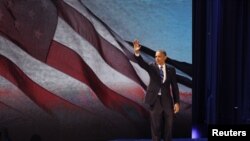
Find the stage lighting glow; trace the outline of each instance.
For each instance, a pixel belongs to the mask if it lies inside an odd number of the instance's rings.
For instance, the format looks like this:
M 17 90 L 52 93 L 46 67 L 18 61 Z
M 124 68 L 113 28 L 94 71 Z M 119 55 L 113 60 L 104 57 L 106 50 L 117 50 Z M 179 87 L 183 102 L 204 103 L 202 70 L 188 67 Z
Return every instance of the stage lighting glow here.
M 192 139 L 195 139 L 200 138 L 200 134 L 198 129 L 193 127 L 192 130 Z

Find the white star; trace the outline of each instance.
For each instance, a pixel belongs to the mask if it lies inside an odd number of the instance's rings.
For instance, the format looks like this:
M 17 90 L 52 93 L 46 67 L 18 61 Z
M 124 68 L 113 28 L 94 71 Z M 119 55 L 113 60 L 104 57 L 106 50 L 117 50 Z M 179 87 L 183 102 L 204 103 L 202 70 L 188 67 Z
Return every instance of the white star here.
M 11 8 L 11 7 L 13 4 L 12 0 L 8 0 L 7 3 L 7 7 L 10 8 Z
M 37 29 L 34 33 L 36 38 L 39 39 L 40 39 L 40 38 L 42 35 L 42 33 L 38 30 Z
M 48 8 L 48 4 L 47 1 L 43 0 L 41 0 L 42 6 L 45 10 L 46 9 Z
M 30 10 L 28 14 L 29 14 L 29 16 L 33 19 L 35 15 L 34 11 L 32 10 Z
M 15 28 L 18 29 L 19 29 L 21 25 L 20 22 L 16 21 L 14 23 Z

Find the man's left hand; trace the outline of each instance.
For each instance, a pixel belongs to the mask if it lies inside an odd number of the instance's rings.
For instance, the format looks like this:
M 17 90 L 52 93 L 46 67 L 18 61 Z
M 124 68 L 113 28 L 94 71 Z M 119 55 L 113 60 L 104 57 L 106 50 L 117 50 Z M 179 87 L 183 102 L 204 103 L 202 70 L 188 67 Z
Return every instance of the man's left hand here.
M 175 114 L 179 112 L 180 108 L 180 107 L 179 103 L 175 103 L 174 106 L 174 112 Z

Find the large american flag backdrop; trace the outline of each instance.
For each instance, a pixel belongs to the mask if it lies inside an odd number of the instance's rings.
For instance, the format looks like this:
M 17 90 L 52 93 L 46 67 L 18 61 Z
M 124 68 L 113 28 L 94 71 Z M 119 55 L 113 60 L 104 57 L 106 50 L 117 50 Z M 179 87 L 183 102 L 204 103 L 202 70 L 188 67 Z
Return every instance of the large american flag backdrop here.
M 133 49 L 130 42 L 125 41 L 97 17 L 79 0 L 0 0 L 0 129 L 6 128 L 9 135 L 13 140 L 28 140 L 32 135 L 37 134 L 45 140 L 106 140 L 118 138 L 150 138 L 150 126 L 148 113 L 143 103 L 144 93 L 149 80 L 148 74 L 136 62 L 133 57 Z M 178 130 L 189 132 L 191 125 L 191 92 L 180 89 L 181 95 L 181 112 L 176 115 L 176 125 L 179 125 Z M 191 86 L 188 78 L 178 75 L 178 80 L 180 85 L 191 88 Z M 149 60 L 153 59 L 145 46 L 144 58 Z

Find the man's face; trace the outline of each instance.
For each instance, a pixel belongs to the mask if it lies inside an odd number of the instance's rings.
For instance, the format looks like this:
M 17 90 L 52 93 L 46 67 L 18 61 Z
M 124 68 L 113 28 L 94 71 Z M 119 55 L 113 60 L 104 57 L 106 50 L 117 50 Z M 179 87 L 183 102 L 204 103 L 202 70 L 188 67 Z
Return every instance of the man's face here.
M 165 62 L 167 58 L 167 56 L 166 56 L 161 52 L 157 51 L 155 55 L 155 60 L 158 65 L 163 65 Z

